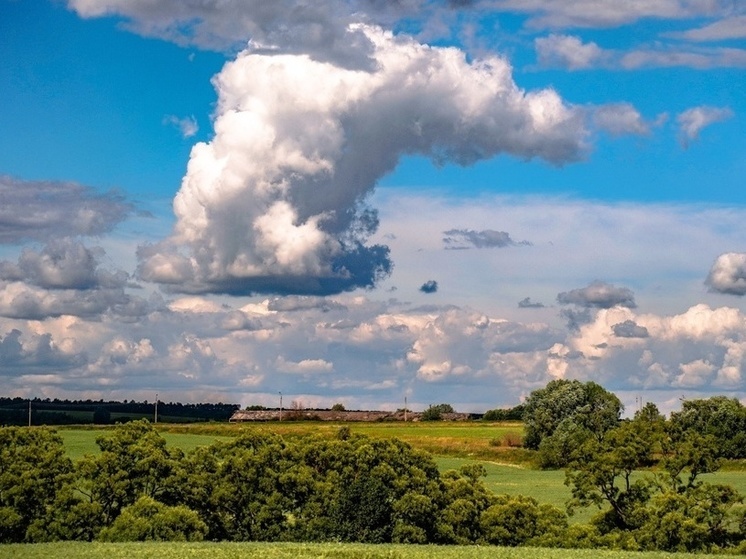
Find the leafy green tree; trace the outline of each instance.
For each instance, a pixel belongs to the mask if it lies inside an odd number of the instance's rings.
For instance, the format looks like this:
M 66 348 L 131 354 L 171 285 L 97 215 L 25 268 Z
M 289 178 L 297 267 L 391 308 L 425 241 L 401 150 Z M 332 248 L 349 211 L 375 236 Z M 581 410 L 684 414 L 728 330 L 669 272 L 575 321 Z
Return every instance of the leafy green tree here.
M 166 448 L 166 442 L 147 420 L 138 420 L 120 426 L 96 440 L 101 452 L 96 455 L 88 455 L 81 459 L 77 465 L 78 477 L 77 491 L 85 501 L 96 504 L 101 512 L 100 526 L 107 526 L 116 519 L 124 507 L 134 504 L 142 496 L 157 497 L 169 490 L 169 484 L 183 454 L 180 450 L 171 450 Z
M 38 531 L 30 532 L 28 528 L 46 516 L 62 489 L 69 480 L 73 469 L 72 463 L 66 455 L 62 440 L 56 432 L 44 428 L 0 427 L 0 543 L 20 542 L 43 538 L 43 534 Z
M 603 440 L 599 441 L 594 438 L 588 438 L 574 454 L 573 459 L 566 472 L 566 484 L 571 487 L 572 497 L 568 508 L 571 512 L 580 507 L 608 505 L 610 508 L 604 517 L 604 522 L 610 529 L 617 528 L 626 530 L 637 528 L 645 519 L 641 509 L 649 500 L 652 488 L 651 482 L 647 478 L 637 479 L 633 477 L 634 473 L 648 461 L 656 441 L 642 437 L 637 428 L 635 421 L 623 423 L 617 428 L 606 433 Z
M 571 451 L 587 438 L 603 439 L 604 433 L 618 425 L 623 406 L 618 398 L 613 394 L 594 382 L 582 383 L 576 380 L 553 380 L 545 388 L 532 392 L 526 401 L 523 417 L 525 427 L 524 444 L 527 448 L 541 451 L 543 443 L 545 456 L 541 459 L 545 466 L 564 466 L 570 458 Z M 557 438 L 546 443 L 546 441 L 557 433 Z

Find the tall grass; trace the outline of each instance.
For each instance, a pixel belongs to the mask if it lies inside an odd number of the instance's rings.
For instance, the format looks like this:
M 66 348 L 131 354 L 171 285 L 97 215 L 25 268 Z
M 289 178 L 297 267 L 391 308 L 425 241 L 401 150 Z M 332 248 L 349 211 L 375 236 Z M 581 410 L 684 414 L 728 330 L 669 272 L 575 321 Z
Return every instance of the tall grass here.
M 540 548 L 513 548 L 466 546 L 432 546 L 345 544 L 324 543 L 320 544 L 273 543 L 136 543 L 111 544 L 80 542 L 67 542 L 51 544 L 0 545 L 0 557 L 7 559 L 47 559 L 54 558 L 77 559 L 230 559 L 254 558 L 269 559 L 597 559 L 691 559 L 692 555 L 660 552 L 631 552 L 596 550 L 571 550 Z M 698 559 L 711 559 L 722 556 L 698 554 Z

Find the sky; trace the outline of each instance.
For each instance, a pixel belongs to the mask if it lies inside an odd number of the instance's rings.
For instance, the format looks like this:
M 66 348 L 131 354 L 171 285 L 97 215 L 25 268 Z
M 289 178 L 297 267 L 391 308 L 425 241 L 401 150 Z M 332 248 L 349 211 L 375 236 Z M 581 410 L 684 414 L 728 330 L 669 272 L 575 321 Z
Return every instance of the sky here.
M 183 401 L 279 406 L 328 407 L 341 402 L 348 409 L 392 409 L 448 403 L 464 413 L 513 406 L 554 378 L 593 381 L 618 394 L 630 414 L 645 401 L 671 412 L 685 399 L 724 394 L 746 403 L 746 4 L 738 0 L 326 0 L 138 0 L 0 0 L 0 390 L 5 396 Z

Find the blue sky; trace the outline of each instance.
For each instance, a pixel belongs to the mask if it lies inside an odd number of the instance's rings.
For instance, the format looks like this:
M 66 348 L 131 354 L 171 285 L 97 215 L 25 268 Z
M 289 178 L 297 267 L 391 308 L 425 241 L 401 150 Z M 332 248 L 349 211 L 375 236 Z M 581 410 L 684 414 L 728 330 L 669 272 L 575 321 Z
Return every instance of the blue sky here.
M 649 0 L 626 6 L 616 2 L 479 0 L 468 2 L 335 0 L 324 4 L 304 3 L 83 0 L 0 0 L 0 188 L 0 372 L 11 395 L 152 399 L 153 392 L 177 400 L 272 404 L 279 390 L 308 406 L 399 407 L 405 394 L 416 407 L 447 400 L 465 411 L 511 405 L 552 378 L 596 379 L 630 403 L 649 399 L 670 410 L 681 397 L 723 393 L 744 399 L 746 356 L 746 188 L 746 8 L 730 1 Z

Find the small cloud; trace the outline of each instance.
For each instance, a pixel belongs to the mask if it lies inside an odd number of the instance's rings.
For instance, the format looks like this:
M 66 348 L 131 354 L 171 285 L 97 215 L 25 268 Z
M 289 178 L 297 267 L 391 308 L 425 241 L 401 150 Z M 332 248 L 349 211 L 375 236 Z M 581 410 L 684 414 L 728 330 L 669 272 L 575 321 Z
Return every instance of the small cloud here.
M 180 118 L 174 115 L 166 115 L 163 120 L 163 124 L 173 126 L 179 130 L 183 138 L 189 138 L 194 136 L 199 130 L 198 124 L 194 116 L 191 116 Z
M 630 320 L 626 320 L 626 321 L 613 325 L 612 328 L 614 335 L 621 338 L 649 338 L 649 333 L 646 327 L 641 326 Z
M 717 258 L 713 265 L 705 282 L 711 292 L 740 296 L 746 295 L 746 253 L 735 253 L 731 252 L 722 254 Z
M 703 129 L 711 124 L 728 120 L 734 116 L 733 111 L 727 107 L 721 107 L 699 106 L 687 110 L 679 114 L 676 119 L 680 129 L 679 133 L 681 142 L 684 147 L 688 146 L 690 142 L 696 140 Z
M 579 37 L 574 36 L 550 34 L 549 36 L 535 39 L 535 47 L 540 67 L 558 67 L 572 70 L 587 69 L 605 61 L 608 56 L 607 52 L 594 43 L 583 43 Z
M 600 281 L 595 281 L 586 287 L 569 291 L 558 294 L 557 300 L 560 304 L 567 305 L 574 305 L 586 308 L 594 308 L 607 309 L 616 306 L 620 306 L 630 308 L 635 308 L 634 294 L 629 288 L 619 287 Z
M 514 241 L 511 237 L 509 233 L 503 231 L 489 230 L 478 231 L 466 229 L 452 229 L 442 233 L 447 236 L 442 239 L 447 249 L 456 250 L 456 249 L 485 248 L 502 248 L 512 246 L 531 246 L 530 241 Z
M 522 300 L 518 302 L 518 308 L 545 308 L 544 304 L 540 302 L 533 302 L 530 297 L 527 297 Z
M 434 293 L 438 291 L 438 285 L 437 281 L 433 280 L 428 280 L 418 289 L 422 292 L 428 294 Z

